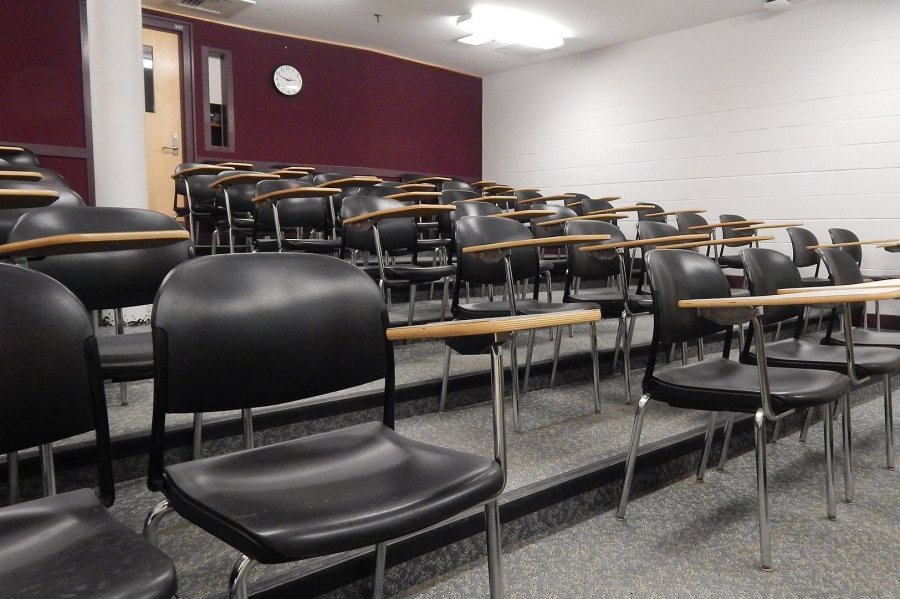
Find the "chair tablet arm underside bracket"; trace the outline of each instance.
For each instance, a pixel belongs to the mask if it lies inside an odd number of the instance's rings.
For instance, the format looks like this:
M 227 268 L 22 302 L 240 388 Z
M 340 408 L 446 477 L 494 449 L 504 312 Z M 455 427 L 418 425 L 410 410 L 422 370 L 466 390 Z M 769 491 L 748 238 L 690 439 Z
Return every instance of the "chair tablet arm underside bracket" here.
M 698 308 L 698 312 L 701 317 L 717 324 L 727 326 L 739 325 L 751 321 L 755 318 L 762 315 L 764 311 L 762 306 L 755 307 L 747 306 L 743 307 L 726 307 L 704 308 Z

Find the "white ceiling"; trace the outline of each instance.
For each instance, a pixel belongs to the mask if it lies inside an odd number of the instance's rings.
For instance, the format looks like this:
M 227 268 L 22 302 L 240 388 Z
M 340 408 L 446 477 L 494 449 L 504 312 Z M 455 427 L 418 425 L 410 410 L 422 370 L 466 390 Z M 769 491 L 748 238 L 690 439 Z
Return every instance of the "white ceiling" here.
M 556 0 L 552 3 L 545 0 L 257 0 L 257 6 L 242 11 L 225 21 L 239 25 L 376 50 L 472 74 L 484 76 L 542 61 L 742 15 L 761 10 L 765 0 Z M 454 41 L 464 35 L 453 24 L 454 18 L 480 3 L 503 5 L 530 11 L 554 19 L 574 33 L 562 48 L 538 53 L 531 51 L 521 52 L 521 47 L 508 47 L 502 52 L 497 42 L 478 47 L 465 46 Z M 209 19 L 209 14 L 174 7 L 176 0 L 141 0 L 144 6 Z M 373 13 L 383 14 L 379 25 Z

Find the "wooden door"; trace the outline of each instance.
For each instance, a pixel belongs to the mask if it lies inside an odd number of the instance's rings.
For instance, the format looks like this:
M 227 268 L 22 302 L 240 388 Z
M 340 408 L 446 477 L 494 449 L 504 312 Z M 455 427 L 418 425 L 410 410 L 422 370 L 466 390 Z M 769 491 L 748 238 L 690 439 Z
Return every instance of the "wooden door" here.
M 151 78 L 147 75 L 147 67 L 152 65 L 152 102 L 149 98 L 145 118 L 149 208 L 173 216 L 173 197 L 174 183 L 171 176 L 176 166 L 183 161 L 183 107 L 179 37 L 177 33 L 144 28 L 142 34 L 144 49 L 145 86 Z

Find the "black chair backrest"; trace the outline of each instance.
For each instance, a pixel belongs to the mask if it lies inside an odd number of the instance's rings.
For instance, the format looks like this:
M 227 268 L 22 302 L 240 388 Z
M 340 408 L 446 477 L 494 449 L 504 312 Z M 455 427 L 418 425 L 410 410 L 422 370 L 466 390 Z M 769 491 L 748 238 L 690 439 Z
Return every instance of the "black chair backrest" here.
M 533 235 L 537 238 L 556 236 L 564 234 L 564 223 L 545 227 L 537 225 L 542 222 L 567 218 L 576 217 L 577 213 L 573 210 L 567 207 L 557 204 L 538 204 L 532 207 L 537 209 L 554 211 L 552 215 L 542 216 L 530 220 Z
M 571 197 L 564 200 L 564 205 L 575 211 L 578 216 L 584 215 L 582 204 L 584 200 L 589 200 L 591 196 L 581 193 L 567 192 Z
M 457 180 L 451 180 L 449 181 L 444 181 L 441 186 L 441 191 L 464 191 L 477 193 L 474 189 L 468 182 Z
M 0 264 L 0 318 L 4 341 L 0 346 L 0 387 L 4 390 L 0 410 L 0 453 L 9 453 L 64 439 L 95 430 L 101 498 L 106 505 L 111 505 L 114 497 L 106 406 L 96 341 L 89 316 L 81 302 L 60 283 L 41 273 L 14 265 Z
M 677 228 L 681 234 L 691 234 L 699 232 L 691 229 L 688 227 L 707 225 L 708 221 L 703 217 L 696 213 L 677 213 L 676 218 Z
M 221 167 L 217 165 L 212 165 L 201 163 L 192 162 L 190 163 L 182 163 L 176 166 L 173 175 L 175 183 L 175 195 L 185 195 L 186 182 L 185 181 L 186 177 L 191 177 L 190 173 L 186 176 L 180 176 L 184 171 L 198 167 L 204 167 L 204 174 L 216 174 L 216 171 L 220 172 L 227 171 L 233 171 L 232 167 Z
M 309 227 L 318 230 L 323 230 L 330 227 L 330 213 L 327 194 L 322 196 L 295 198 L 285 197 L 278 199 L 277 206 L 279 221 L 282 228 Z M 261 180 L 256 186 L 256 195 L 262 195 L 277 191 L 310 187 L 310 183 L 297 179 Z M 266 202 L 256 204 L 256 217 L 257 227 L 263 230 L 274 230 L 274 217 L 272 205 Z
M 661 206 L 647 202 L 640 202 L 640 204 L 644 204 L 653 207 L 646 209 L 642 209 L 637 211 L 639 221 L 656 222 L 664 223 L 668 220 L 666 216 L 650 216 L 648 215 L 664 212 L 664 210 Z
M 722 227 L 722 239 L 727 239 L 751 236 L 755 235 L 755 231 L 736 231 L 735 229 L 741 227 Z M 722 214 L 720 217 L 720 222 L 725 223 L 747 220 L 745 217 L 734 214 Z M 753 242 L 737 242 L 724 244 L 728 247 L 737 247 L 749 245 Z
M 679 235 L 680 233 L 676 227 L 667 223 L 650 220 L 638 221 L 637 228 L 639 239 L 647 239 Z M 654 245 L 645 245 L 642 251 L 645 254 L 655 247 Z
M 796 227 L 790 227 L 787 229 L 792 246 L 793 254 L 793 263 L 799 268 L 803 267 L 814 266 L 819 263 L 819 255 L 813 250 L 807 248 L 818 244 L 818 240 L 812 232 L 804 228 Z
M 615 207 L 609 202 L 605 200 L 586 198 L 582 200 L 582 205 L 581 205 L 583 216 L 599 210 L 608 210 Z
M 833 243 L 854 243 L 860 241 L 859 237 L 850 230 L 841 228 L 829 228 L 829 234 Z M 858 265 L 861 265 L 862 257 L 862 250 L 861 246 L 847 246 L 840 249 L 850 255 Z
M 825 265 L 830 277 L 835 285 L 846 285 L 862 283 L 864 279 L 859 266 L 851 254 L 839 248 L 822 248 L 815 250 Z M 861 317 L 865 312 L 865 305 L 861 303 L 851 304 L 851 316 L 856 324 L 861 322 Z
M 221 211 L 225 209 L 225 204 L 226 194 L 232 217 L 236 216 L 239 213 L 248 213 L 255 216 L 257 207 L 253 200 L 257 193 L 257 186 L 260 181 L 251 181 L 226 184 L 225 188 L 218 191 L 215 197 L 220 210 L 220 216 L 224 218 L 227 215 Z M 222 179 L 232 176 L 236 173 L 225 171 L 216 176 L 216 179 Z M 242 171 L 241 174 L 254 174 L 267 175 L 268 173 L 253 171 Z
M 487 216 L 502 213 L 502 209 L 494 204 L 486 202 L 469 202 L 462 200 L 456 200 L 452 203 L 455 207 L 454 212 L 444 213 L 439 216 L 439 234 L 444 238 L 455 240 L 455 230 L 456 222 L 461 218 L 465 216 Z
M 185 182 L 185 186 L 187 194 L 192 205 L 205 204 L 207 205 L 214 204 L 217 196 L 217 190 L 209 186 L 220 176 L 217 174 L 211 174 L 202 173 L 198 174 L 191 174 L 181 177 Z
M 156 367 L 149 485 L 158 489 L 163 463 L 165 420 L 166 413 L 214 412 L 281 404 L 313 397 L 381 379 L 385 380 L 385 424 L 393 425 L 394 354 L 384 334 L 389 320 L 380 291 L 370 277 L 357 267 L 336 258 L 311 254 L 254 253 L 203 257 L 184 264 L 173 270 L 161 287 L 153 308 L 152 325 Z M 263 380 L 251 373 L 265 373 Z
M 414 217 L 385 219 L 378 223 L 379 236 L 382 248 L 384 252 L 403 250 L 415 251 L 417 243 L 417 231 Z M 342 220 L 380 210 L 405 206 L 401 201 L 391 199 L 358 194 L 345 199 L 342 205 L 341 214 Z M 370 252 L 376 252 L 375 240 L 372 225 L 365 222 L 344 227 L 343 237 L 345 248 Z
M 34 152 L 26 148 L 10 148 L 6 149 L 0 149 L 0 158 L 9 166 L 26 168 L 39 167 L 39 161 Z
M 802 280 L 799 270 L 790 258 L 778 251 L 765 248 L 747 248 L 740 251 L 745 273 L 748 279 L 748 287 L 752 295 L 772 295 L 777 294 L 778 289 L 802 287 Z M 761 318 L 762 322 L 768 324 L 802 316 L 803 306 L 767 306 Z
M 38 180 L 26 179 L 19 179 L 22 181 L 38 183 L 44 186 L 53 186 L 70 187 L 68 181 L 59 173 L 50 169 L 34 166 L 21 166 L 14 165 L 2 168 L 2 170 L 15 172 L 20 171 L 24 173 L 37 173 L 42 177 Z M 17 180 L 9 176 L 8 180 Z
M 531 204 L 522 204 L 521 200 L 530 200 L 543 197 L 540 192 L 527 190 L 528 191 L 514 191 L 511 195 L 516 196 L 516 205 L 515 203 L 516 210 L 531 209 Z
M 588 242 L 568 246 L 567 259 L 568 277 L 581 277 L 585 279 L 600 279 L 620 274 L 620 264 L 616 250 L 611 250 L 592 252 L 583 252 L 578 249 L 582 246 L 607 244 L 621 242 L 626 240 L 624 233 L 617 227 L 609 223 L 600 221 L 577 220 L 566 223 L 564 232 L 569 235 L 586 235 L 603 234 L 611 236 L 608 241 Z
M 731 296 L 729 285 L 726 277 L 718 265 L 707 257 L 690 250 L 651 250 L 645 258 L 649 272 L 651 289 L 655 308 L 654 317 L 654 344 L 663 344 L 688 342 L 720 332 L 730 328 L 715 323 L 700 316 L 697 310 L 678 308 L 678 301 L 685 299 L 714 298 L 726 298 Z M 657 349 L 652 346 L 651 355 Z
M 48 274 L 70 289 L 89 310 L 126 307 L 151 304 L 162 281 L 173 268 L 191 257 L 193 249 L 190 239 L 170 245 L 156 248 L 84 253 L 52 256 L 29 262 L 28 268 Z M 151 210 L 106 207 L 98 208 L 47 207 L 31 210 L 18 221 L 9 234 L 9 242 L 18 242 L 62 234 L 154 231 L 183 231 L 182 226 L 170 217 Z
M 398 189 L 396 185 L 391 185 L 377 184 L 377 185 L 359 188 L 356 194 L 361 195 L 365 195 L 371 197 L 385 197 L 396 194 L 403 193 L 404 190 Z M 346 193 L 344 195 L 350 195 L 352 194 Z M 397 182 L 388 182 L 391 183 L 399 183 Z
M 461 250 L 466 247 L 508 241 L 532 239 L 532 234 L 525 225 L 513 220 L 488 216 L 465 216 L 456 220 L 456 229 L 455 236 L 458 264 L 457 280 L 477 284 L 505 285 L 506 281 L 505 265 L 498 252 L 476 253 L 465 253 Z M 516 248 L 511 251 L 511 259 L 513 278 L 517 280 L 538 276 L 539 266 L 538 252 L 533 248 Z M 457 284 L 454 291 L 456 298 L 461 285 Z
M 78 194 L 67 187 L 19 181 L 0 180 L 0 189 L 20 190 L 47 189 L 58 192 L 59 196 L 50 206 L 57 207 L 84 207 L 84 202 Z M 13 209 L 0 209 L 0 243 L 7 243 L 9 232 L 22 215 L 28 212 L 31 208 L 15 208 Z
M 313 184 L 318 185 L 332 181 L 340 179 L 348 178 L 352 176 L 344 173 L 330 172 L 328 173 L 318 173 L 313 176 Z

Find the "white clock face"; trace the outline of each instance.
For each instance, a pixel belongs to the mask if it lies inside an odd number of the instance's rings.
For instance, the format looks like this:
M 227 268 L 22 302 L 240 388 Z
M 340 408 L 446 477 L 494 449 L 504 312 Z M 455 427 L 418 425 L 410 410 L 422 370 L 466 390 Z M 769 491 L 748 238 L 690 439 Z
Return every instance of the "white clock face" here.
M 275 69 L 273 76 L 273 81 L 276 88 L 279 92 L 287 96 L 292 96 L 298 94 L 301 90 L 303 82 L 302 77 L 299 72 L 295 67 L 288 65 L 281 65 Z

